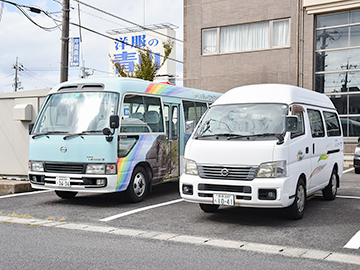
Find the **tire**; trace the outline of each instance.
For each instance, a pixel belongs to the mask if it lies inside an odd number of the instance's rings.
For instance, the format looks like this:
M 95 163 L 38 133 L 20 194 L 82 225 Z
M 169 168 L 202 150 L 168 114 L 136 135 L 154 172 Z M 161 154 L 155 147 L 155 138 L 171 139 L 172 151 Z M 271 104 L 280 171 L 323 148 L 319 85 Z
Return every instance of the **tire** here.
M 334 168 L 333 170 L 330 177 L 329 184 L 322 190 L 323 198 L 327 200 L 333 200 L 336 198 L 337 190 L 337 176 L 336 171 Z
M 144 168 L 140 166 L 135 168 L 132 175 L 131 180 L 127 189 L 126 192 L 127 197 L 130 202 L 139 202 L 143 200 L 146 196 L 148 189 L 148 183 L 149 183 L 148 179 L 148 175 Z
M 356 174 L 360 174 L 360 168 L 355 168 L 355 172 Z
M 306 195 L 306 187 L 303 179 L 301 178 L 300 178 L 297 185 L 296 189 L 295 198 L 293 204 L 287 208 L 289 218 L 293 219 L 294 220 L 298 220 L 302 218 L 305 210 L 307 196 Z
M 55 190 L 56 195 L 63 199 L 70 199 L 74 198 L 77 194 L 79 192 L 63 191 Z
M 201 209 L 205 212 L 208 213 L 214 213 L 218 210 L 219 206 L 220 205 L 208 204 L 199 204 Z

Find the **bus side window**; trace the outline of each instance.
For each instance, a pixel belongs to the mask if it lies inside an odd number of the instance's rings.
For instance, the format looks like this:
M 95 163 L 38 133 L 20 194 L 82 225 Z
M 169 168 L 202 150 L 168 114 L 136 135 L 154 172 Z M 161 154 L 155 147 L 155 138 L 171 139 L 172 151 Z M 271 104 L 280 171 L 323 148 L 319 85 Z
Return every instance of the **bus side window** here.
M 200 102 L 188 101 L 182 100 L 184 110 L 185 126 L 186 124 L 185 130 L 185 134 L 190 135 L 203 114 L 207 109 L 207 103 L 205 102 Z
M 121 121 L 120 133 L 139 133 L 160 132 L 164 131 L 163 115 L 160 97 L 153 97 L 131 94 L 127 94 L 124 98 L 122 106 Z

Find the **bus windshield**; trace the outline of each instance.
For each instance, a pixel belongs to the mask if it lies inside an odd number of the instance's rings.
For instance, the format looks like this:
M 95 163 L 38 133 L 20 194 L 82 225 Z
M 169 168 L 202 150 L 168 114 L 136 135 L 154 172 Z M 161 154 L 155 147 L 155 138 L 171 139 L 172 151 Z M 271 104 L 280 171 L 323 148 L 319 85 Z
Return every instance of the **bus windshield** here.
M 70 93 L 60 93 L 51 95 L 47 101 L 37 122 L 33 130 L 35 134 L 58 133 L 72 133 L 101 132 L 104 128 L 109 126 L 109 116 L 116 113 L 116 110 L 118 102 L 118 93 L 100 92 L 72 92 Z
M 195 135 L 198 137 L 206 137 L 222 135 L 227 137 L 236 136 L 255 136 L 283 134 L 285 130 L 285 119 L 288 107 L 287 105 L 283 104 L 238 104 L 234 105 L 220 105 L 211 107 L 204 117 L 197 130 Z

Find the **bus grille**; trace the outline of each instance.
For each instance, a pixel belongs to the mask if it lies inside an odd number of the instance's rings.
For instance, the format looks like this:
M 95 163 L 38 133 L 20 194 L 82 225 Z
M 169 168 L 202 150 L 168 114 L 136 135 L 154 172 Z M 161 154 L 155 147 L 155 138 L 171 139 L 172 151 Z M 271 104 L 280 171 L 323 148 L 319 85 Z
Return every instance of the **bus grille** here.
M 199 165 L 198 168 L 199 172 L 199 176 L 202 178 L 220 179 L 227 180 L 241 180 L 250 181 L 254 179 L 257 173 L 258 169 L 258 167 L 227 167 L 209 166 Z
M 84 166 L 83 164 L 69 163 L 45 163 L 45 168 L 44 168 L 46 172 L 59 173 L 68 173 L 79 174 L 84 173 Z

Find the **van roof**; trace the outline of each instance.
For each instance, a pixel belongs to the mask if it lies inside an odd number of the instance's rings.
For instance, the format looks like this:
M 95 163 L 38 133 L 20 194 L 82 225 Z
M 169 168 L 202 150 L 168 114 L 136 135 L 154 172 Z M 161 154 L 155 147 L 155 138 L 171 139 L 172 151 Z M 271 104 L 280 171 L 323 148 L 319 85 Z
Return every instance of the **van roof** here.
M 282 84 L 257 84 L 253 85 L 250 85 L 238 87 L 230 90 L 217 99 L 213 104 L 213 106 L 218 105 L 245 103 L 282 103 L 286 104 L 299 103 L 312 105 L 334 109 L 334 106 L 332 102 L 326 95 L 310 90 L 290 85 Z

